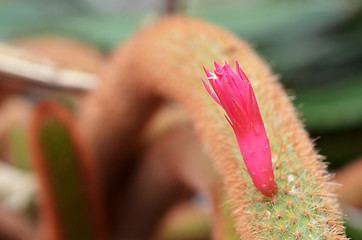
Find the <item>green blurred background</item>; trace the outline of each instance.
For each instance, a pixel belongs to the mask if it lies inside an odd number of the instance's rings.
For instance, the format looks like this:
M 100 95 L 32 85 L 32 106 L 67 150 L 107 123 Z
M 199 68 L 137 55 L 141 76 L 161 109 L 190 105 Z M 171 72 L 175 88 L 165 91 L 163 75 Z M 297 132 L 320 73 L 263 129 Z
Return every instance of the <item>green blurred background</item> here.
M 316 142 L 317 147 L 330 163 L 330 170 L 334 171 L 357 158 L 362 156 L 362 1 L 352 0 L 306 0 L 302 1 L 272 0 L 237 1 L 203 0 L 168 1 L 164 0 L 121 0 L 0 0 L 0 40 L 8 42 L 24 37 L 47 33 L 71 36 L 87 42 L 108 53 L 141 28 L 167 12 L 176 12 L 208 20 L 224 27 L 251 43 L 272 67 L 274 72 L 281 76 L 281 80 L 288 91 L 297 98 L 293 101 L 299 110 L 308 130 L 313 138 L 320 137 Z M 362 239 L 358 224 L 362 229 L 362 223 L 355 223 L 355 227 L 348 227 L 349 236 L 355 239 Z

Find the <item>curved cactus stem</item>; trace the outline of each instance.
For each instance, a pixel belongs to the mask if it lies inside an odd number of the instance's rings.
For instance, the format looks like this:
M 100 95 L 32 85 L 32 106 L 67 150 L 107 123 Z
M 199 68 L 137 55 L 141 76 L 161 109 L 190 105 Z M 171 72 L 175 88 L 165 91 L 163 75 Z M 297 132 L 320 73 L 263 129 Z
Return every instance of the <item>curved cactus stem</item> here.
M 299 120 L 289 98 L 269 68 L 255 52 L 248 45 L 229 33 L 212 25 L 183 17 L 174 17 L 164 19 L 137 35 L 116 53 L 110 65 L 105 70 L 102 83 L 95 91 L 91 93 L 78 122 L 98 159 L 102 159 L 102 164 L 112 166 L 116 155 L 121 162 L 129 160 L 124 150 L 133 151 L 137 150 L 137 136 L 141 128 L 153 111 L 149 107 L 152 102 L 160 98 L 176 102 L 183 107 L 189 116 L 196 131 L 205 148 L 213 159 L 213 163 L 222 180 L 232 211 L 233 220 L 238 236 L 243 239 L 346 239 L 337 200 L 333 193 L 335 188 L 320 157 L 314 149 L 313 145 Z M 210 70 L 212 62 L 232 62 L 238 60 L 253 86 L 265 124 L 266 131 L 269 138 L 278 192 L 273 199 L 264 198 L 254 186 L 243 162 L 232 129 L 224 118 L 224 113 L 207 93 L 200 78 L 203 74 L 202 65 Z

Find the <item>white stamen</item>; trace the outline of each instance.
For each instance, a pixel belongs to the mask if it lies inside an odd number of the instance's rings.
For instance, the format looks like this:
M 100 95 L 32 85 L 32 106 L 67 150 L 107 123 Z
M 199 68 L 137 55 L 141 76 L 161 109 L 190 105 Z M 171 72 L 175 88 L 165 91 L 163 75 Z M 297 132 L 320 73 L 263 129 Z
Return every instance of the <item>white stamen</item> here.
M 214 79 L 215 80 L 219 78 L 216 76 L 216 74 L 210 72 L 210 74 L 213 76 L 207 78 L 210 79 Z

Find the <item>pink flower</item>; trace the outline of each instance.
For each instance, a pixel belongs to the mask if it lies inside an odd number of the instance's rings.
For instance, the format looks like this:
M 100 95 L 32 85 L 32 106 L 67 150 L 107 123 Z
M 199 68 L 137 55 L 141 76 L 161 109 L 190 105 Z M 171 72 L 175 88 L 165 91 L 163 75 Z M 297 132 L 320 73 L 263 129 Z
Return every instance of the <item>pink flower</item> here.
M 215 62 L 215 69 L 214 73 L 210 72 L 204 68 L 210 84 L 214 91 L 212 91 L 207 83 L 202 79 L 205 86 L 208 92 L 211 96 L 225 111 L 227 115 L 225 117 L 234 130 L 244 162 L 256 188 L 260 190 L 260 192 L 266 196 L 271 197 L 277 192 L 277 186 L 274 180 L 274 175 L 272 167 L 270 146 L 255 96 L 251 85 L 248 79 L 244 73 L 240 68 L 237 61 L 236 66 L 237 73 L 233 72 L 231 68 L 227 63 L 222 67 Z

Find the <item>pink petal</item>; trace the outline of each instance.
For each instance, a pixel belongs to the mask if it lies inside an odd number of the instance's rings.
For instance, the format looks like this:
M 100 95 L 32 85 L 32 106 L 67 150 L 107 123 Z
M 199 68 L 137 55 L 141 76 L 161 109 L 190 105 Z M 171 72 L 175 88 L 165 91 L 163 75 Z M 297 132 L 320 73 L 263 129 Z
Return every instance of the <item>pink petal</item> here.
M 204 86 L 213 99 L 224 109 L 226 113 L 225 117 L 234 130 L 239 146 L 240 150 L 249 173 L 252 179 L 254 184 L 260 191 L 264 195 L 270 197 L 276 194 L 277 188 L 275 183 L 271 160 L 270 146 L 268 141 L 258 105 L 251 85 L 247 77 L 240 67 L 236 60 L 236 73 L 231 69 L 230 65 L 226 63 L 222 68 L 218 63 L 214 62 L 215 68 L 214 72 L 217 78 L 210 72 L 204 68 L 206 74 L 209 80 L 210 86 L 214 89 L 212 91 L 206 81 L 202 79 Z

